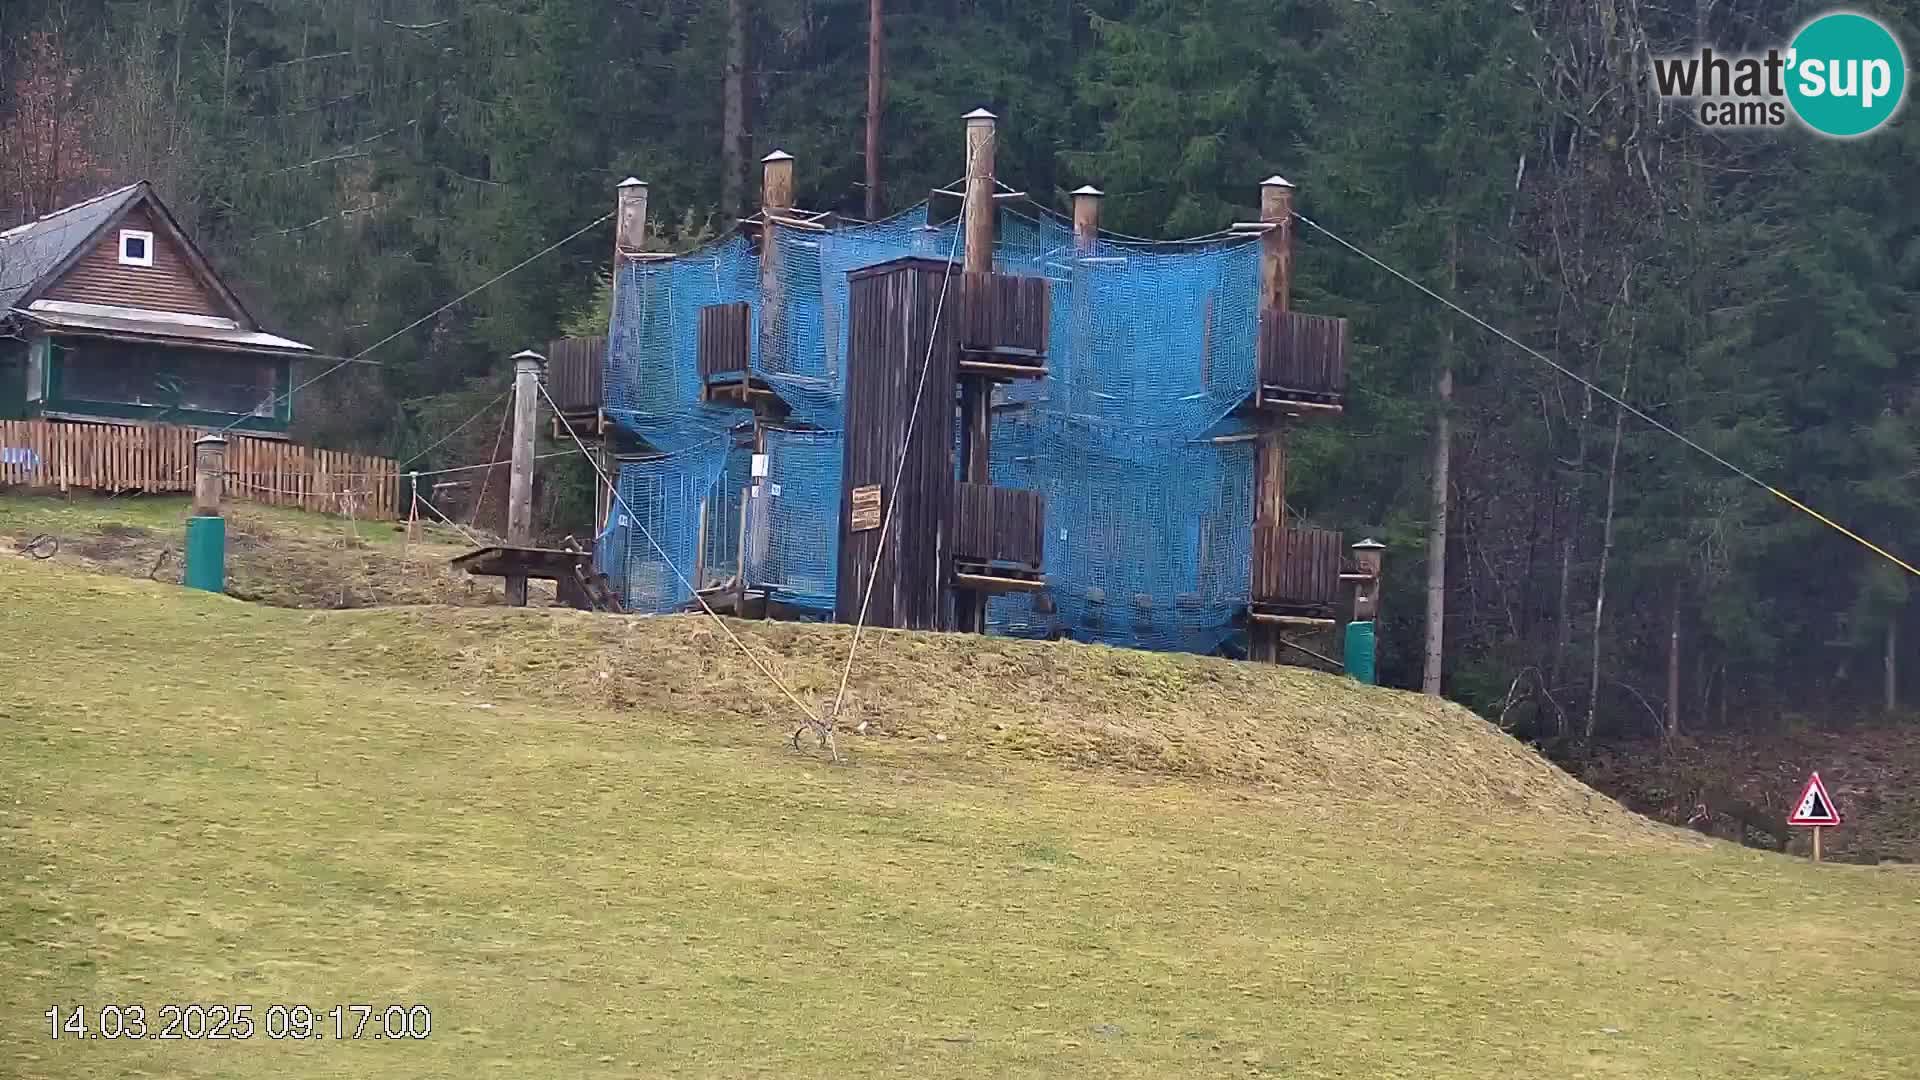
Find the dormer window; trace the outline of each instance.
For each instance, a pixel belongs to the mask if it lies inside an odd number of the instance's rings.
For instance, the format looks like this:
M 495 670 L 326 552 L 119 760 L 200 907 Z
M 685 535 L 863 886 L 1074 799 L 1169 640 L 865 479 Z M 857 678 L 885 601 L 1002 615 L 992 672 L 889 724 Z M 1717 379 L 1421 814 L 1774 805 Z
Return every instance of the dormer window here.
M 153 233 L 149 231 L 131 230 L 121 230 L 120 237 L 119 263 L 123 265 L 142 267 L 150 267 L 154 266 L 153 249 Z

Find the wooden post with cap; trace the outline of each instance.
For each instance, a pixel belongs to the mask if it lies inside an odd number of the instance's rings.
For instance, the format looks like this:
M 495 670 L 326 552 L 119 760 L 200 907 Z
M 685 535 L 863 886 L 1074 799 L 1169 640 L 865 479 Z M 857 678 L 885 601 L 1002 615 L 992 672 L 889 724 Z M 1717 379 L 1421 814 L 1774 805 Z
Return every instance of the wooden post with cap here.
M 649 206 L 649 185 L 644 181 L 629 175 L 616 188 L 616 213 L 612 271 L 610 309 L 608 313 L 609 348 L 620 323 L 619 314 L 622 290 L 621 279 L 625 266 L 646 249 L 647 240 L 647 218 Z M 617 503 L 611 485 L 617 483 L 611 449 L 604 435 L 592 450 L 599 475 L 606 477 L 606 482 L 595 481 L 595 550 L 598 551 L 598 538 L 605 534 Z M 599 567 L 600 572 L 608 572 L 608 567 Z
M 961 306 L 971 303 L 975 286 L 993 272 L 995 227 L 994 168 L 997 117 L 982 107 L 965 115 L 966 161 L 963 210 L 964 245 Z M 990 484 L 991 413 L 992 381 L 975 377 L 962 381 L 960 450 L 962 455 L 962 477 L 967 483 Z M 956 597 L 955 616 L 959 631 L 984 632 L 986 595 L 972 590 L 961 590 Z
M 216 593 L 224 591 L 225 525 L 223 510 L 228 442 L 220 434 L 206 434 L 195 440 L 192 509 L 185 529 L 182 585 Z
M 522 548 L 530 546 L 532 538 L 532 497 L 540 381 L 546 365 L 545 357 L 530 349 L 514 355 L 514 407 L 507 528 L 509 546 Z M 506 601 L 509 606 L 525 607 L 529 599 L 526 575 L 507 575 L 506 580 Z
M 793 206 L 795 159 L 785 151 L 776 149 L 763 157 L 760 270 L 760 363 L 763 370 L 779 368 L 783 349 L 784 319 L 781 289 L 779 227 L 775 219 L 789 216 Z
M 1100 211 L 1104 192 L 1089 184 L 1072 192 L 1072 223 L 1075 253 L 1072 330 L 1076 346 L 1072 353 L 1072 366 L 1066 371 L 1070 408 L 1075 415 L 1083 415 L 1089 411 L 1088 402 L 1095 374 L 1090 368 L 1092 356 L 1090 278 L 1094 270 L 1086 261 L 1097 251 Z
M 1255 451 L 1254 488 L 1254 517 L 1257 545 L 1256 560 L 1291 557 L 1285 546 L 1286 515 L 1285 500 L 1288 453 L 1287 433 L 1281 423 L 1258 408 L 1264 403 L 1264 372 L 1258 370 L 1263 348 L 1257 347 L 1254 398 L 1258 428 Z M 1258 305 L 1258 323 L 1261 343 L 1268 340 L 1269 326 L 1286 315 L 1290 299 L 1291 260 L 1290 229 L 1294 186 L 1276 173 L 1261 183 L 1261 222 L 1269 226 L 1262 235 Z M 1278 662 L 1277 631 L 1256 623 L 1251 629 L 1253 658 Z

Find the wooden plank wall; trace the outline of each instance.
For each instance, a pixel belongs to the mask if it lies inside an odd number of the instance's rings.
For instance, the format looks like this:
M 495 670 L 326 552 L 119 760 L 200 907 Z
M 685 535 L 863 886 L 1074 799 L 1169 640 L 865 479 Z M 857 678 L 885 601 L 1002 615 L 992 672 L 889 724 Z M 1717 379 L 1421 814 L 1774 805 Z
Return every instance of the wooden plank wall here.
M 601 407 L 603 394 L 604 367 L 607 350 L 607 338 L 603 336 L 559 338 L 548 343 L 547 350 L 548 365 L 547 378 L 548 390 L 556 407 L 568 413 L 592 413 Z
M 974 272 L 963 276 L 960 305 L 961 319 L 960 342 L 963 347 L 983 349 L 1005 347 L 1032 351 L 1042 357 L 1047 354 L 1051 312 L 1051 282 L 1041 277 Z
M 750 354 L 751 311 L 748 302 L 704 306 L 699 310 L 698 321 L 697 352 L 698 371 L 703 386 L 715 376 L 745 374 L 749 369 Z
M 194 440 L 205 432 L 178 426 L 70 423 L 35 421 L 0 421 L 0 485 L 66 490 L 184 492 L 192 489 Z M 227 433 L 228 496 L 246 501 L 381 520 L 395 520 L 399 515 L 399 471 L 393 459 L 325 450 Z
M 976 561 L 1012 563 L 1038 570 L 1042 565 L 1045 528 L 1045 499 L 1038 491 L 961 482 L 955 488 L 954 533 L 954 558 Z
M 1311 394 L 1338 395 L 1345 393 L 1348 344 L 1348 325 L 1345 319 L 1289 311 L 1276 313 L 1263 324 L 1258 348 L 1259 380 L 1263 387 L 1274 387 Z
M 121 226 L 109 230 L 64 276 L 44 293 L 47 299 L 143 308 L 151 310 L 232 318 L 238 315 L 201 282 L 185 255 L 143 205 L 130 212 Z M 153 267 L 125 266 L 119 262 L 121 230 L 127 229 L 153 232 Z
M 955 480 L 953 391 L 957 350 L 954 313 L 949 308 L 936 319 L 944 262 L 908 257 L 854 271 L 850 276 L 848 359 L 836 619 L 844 623 L 857 621 L 869 577 L 876 579 L 866 622 L 872 626 L 918 629 L 951 629 L 952 616 L 946 584 L 951 567 L 953 492 Z M 850 489 L 880 484 L 883 514 L 893 514 L 890 527 L 852 531 L 849 521 Z M 895 481 L 923 362 L 931 363 L 898 490 Z M 882 532 L 887 533 L 884 554 L 879 545 Z
M 1340 593 L 1339 577 L 1342 551 L 1341 534 L 1335 531 L 1309 528 L 1289 528 L 1266 522 L 1255 522 L 1253 534 L 1251 599 L 1255 604 L 1271 604 L 1301 607 L 1331 607 L 1337 603 Z

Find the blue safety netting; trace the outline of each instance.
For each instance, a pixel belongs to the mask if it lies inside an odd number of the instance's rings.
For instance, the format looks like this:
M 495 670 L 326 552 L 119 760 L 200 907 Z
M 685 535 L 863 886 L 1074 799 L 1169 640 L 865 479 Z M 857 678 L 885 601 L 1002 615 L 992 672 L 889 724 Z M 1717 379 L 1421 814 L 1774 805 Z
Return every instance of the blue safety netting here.
M 1259 247 L 1255 238 L 1157 245 L 1103 236 L 1088 251 L 1077 250 L 1066 220 L 1002 210 L 995 245 L 995 268 L 1052 282 L 1048 378 L 999 387 L 993 421 L 992 476 L 995 484 L 1039 490 L 1047 498 L 1046 593 L 994 596 L 987 611 L 990 631 L 1021 636 L 1064 636 L 1146 648 L 1213 651 L 1227 638 L 1247 601 L 1252 517 L 1252 444 L 1217 439 L 1240 430 L 1232 412 L 1254 389 Z M 622 267 L 606 369 L 607 415 L 666 456 L 622 465 L 620 490 L 669 554 L 692 577 L 703 500 L 709 523 L 698 562 L 710 583 L 744 570 L 749 585 L 794 608 L 828 614 L 833 608 L 837 562 L 849 271 L 907 255 L 958 259 L 964 252 L 955 220 L 932 221 L 925 204 L 888 220 L 827 229 L 773 228 L 780 294 L 770 307 L 761 293 L 759 261 L 749 241 L 738 236 L 692 254 Z M 766 475 L 756 483 L 744 439 L 753 417 L 746 409 L 702 403 L 696 361 L 698 311 L 706 305 L 745 301 L 754 313 L 749 369 L 789 406 L 788 426 L 765 431 Z M 635 611 L 673 611 L 690 600 L 680 583 L 662 584 L 658 555 L 634 528 L 610 528 L 599 549 Z
M 748 580 L 757 588 L 766 588 L 769 600 L 830 616 L 835 605 L 842 454 L 842 433 L 772 429 L 767 432 L 765 442 L 769 465 L 768 475 L 761 487 L 766 505 L 755 509 L 766 516 L 764 555 L 750 565 Z M 750 527 L 760 524 L 754 515 L 749 516 Z

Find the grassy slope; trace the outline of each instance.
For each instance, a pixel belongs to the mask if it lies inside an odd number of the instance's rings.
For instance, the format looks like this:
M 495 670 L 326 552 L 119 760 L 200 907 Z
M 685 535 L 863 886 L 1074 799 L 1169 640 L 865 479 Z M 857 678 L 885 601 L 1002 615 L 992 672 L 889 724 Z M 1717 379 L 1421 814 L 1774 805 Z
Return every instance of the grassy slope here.
M 466 537 L 443 525 L 422 525 L 419 541 L 409 544 L 397 525 L 236 502 L 228 510 L 228 592 L 237 597 L 285 607 L 336 608 L 397 604 L 500 605 L 504 599 L 500 580 L 473 577 L 449 569 L 447 560 L 472 548 Z M 45 533 L 60 540 L 59 553 L 50 561 L 114 574 L 177 584 L 180 580 L 183 524 L 190 507 L 186 497 L 73 498 L 0 495 L 0 551 L 11 552 L 30 537 Z M 535 589 L 551 599 L 552 585 L 536 582 Z
M 1076 646 L 873 634 L 854 686 L 861 713 L 889 735 L 849 739 L 849 768 L 784 749 L 788 713 L 705 623 L 497 609 L 295 612 L 0 556 L 0 972 L 0 1076 L 201 1076 L 1343 1076 L 1904 1077 L 1920 1071 L 1918 877 L 1904 871 L 1806 864 L 1651 826 L 1573 783 L 1461 710 L 1298 671 Z M 36 1026 L 51 1002 L 429 1003 L 435 1032 L 420 1043 L 54 1043 Z M 735 624 L 803 694 L 829 690 L 846 636 L 836 628 Z

